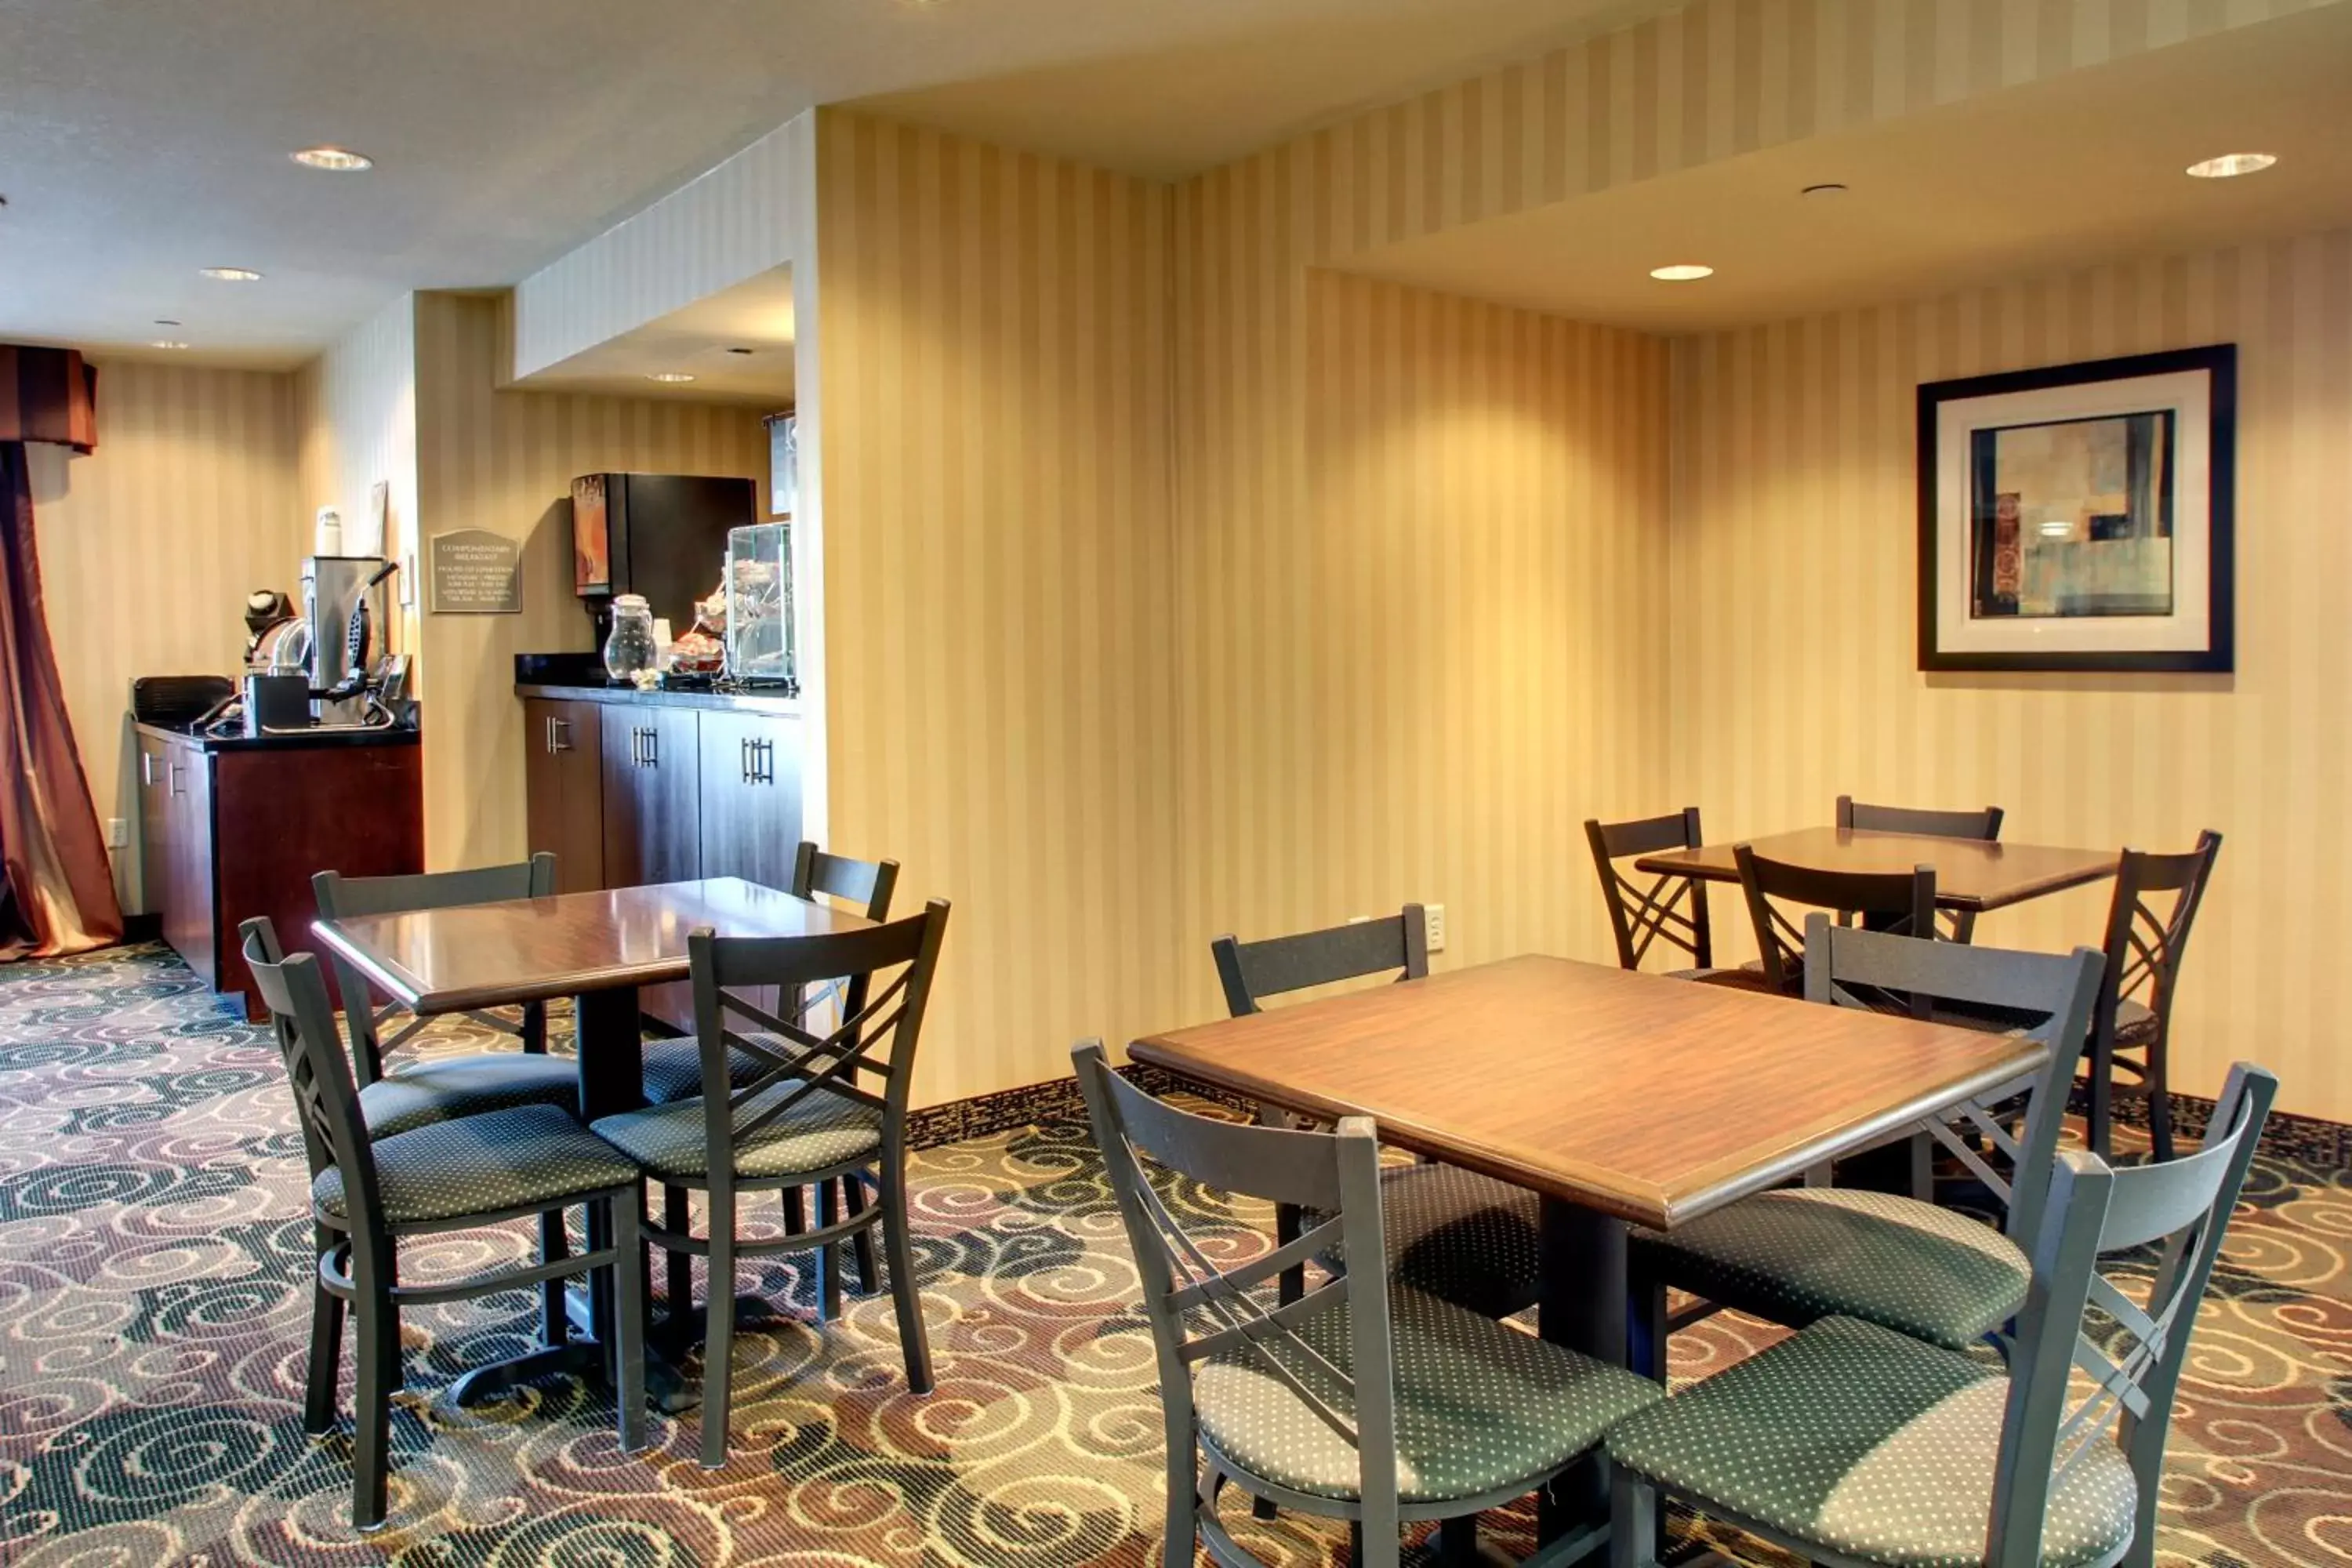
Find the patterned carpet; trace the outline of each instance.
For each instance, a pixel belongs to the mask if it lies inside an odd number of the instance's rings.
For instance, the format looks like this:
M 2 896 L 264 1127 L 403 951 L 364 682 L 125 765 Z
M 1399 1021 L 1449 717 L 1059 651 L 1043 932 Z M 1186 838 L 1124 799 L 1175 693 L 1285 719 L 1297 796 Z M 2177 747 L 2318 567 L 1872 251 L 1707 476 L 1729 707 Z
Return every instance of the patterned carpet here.
M 27 1568 L 393 1563 L 416 1568 L 846 1568 L 865 1564 L 1016 1568 L 1156 1563 L 1160 1458 L 1153 1364 L 1118 1221 L 1083 1130 L 1054 1125 L 931 1149 L 916 1173 L 919 1261 L 940 1387 L 927 1400 L 905 1393 L 887 1297 L 855 1301 L 843 1323 L 749 1337 L 740 1344 L 734 1462 L 715 1475 L 695 1464 L 696 1418 L 654 1422 L 656 1447 L 627 1460 L 615 1451 L 609 1398 L 558 1381 L 505 1405 L 457 1412 L 436 1399 L 455 1374 L 523 1343 L 530 1304 L 520 1294 L 408 1315 L 408 1384 L 395 1415 L 393 1529 L 362 1541 L 348 1528 L 348 1436 L 309 1439 L 299 1424 L 309 1241 L 300 1149 L 272 1043 L 217 1007 L 169 952 L 150 946 L 0 971 L 0 1561 Z M 2230 1567 L 2352 1563 L 2352 1323 L 2344 1259 L 2352 1225 L 2346 1172 L 2266 1157 L 2203 1315 L 2172 1445 L 2159 1562 Z M 1256 1551 L 1278 1565 L 1337 1563 L 1344 1542 L 1331 1530 L 1234 1521 Z M 465 1271 L 529 1245 L 521 1230 L 404 1251 L 405 1277 Z M 1675 1342 L 1676 1371 L 1699 1375 L 1769 1336 L 1720 1316 Z M 1195 1213 L 1255 1246 L 1265 1216 L 1194 1199 Z M 777 1266 L 765 1287 L 809 1313 L 801 1276 Z M 1518 1521 L 1501 1519 L 1492 1533 L 1508 1549 Z M 478 1045 L 445 1032 L 440 1049 Z

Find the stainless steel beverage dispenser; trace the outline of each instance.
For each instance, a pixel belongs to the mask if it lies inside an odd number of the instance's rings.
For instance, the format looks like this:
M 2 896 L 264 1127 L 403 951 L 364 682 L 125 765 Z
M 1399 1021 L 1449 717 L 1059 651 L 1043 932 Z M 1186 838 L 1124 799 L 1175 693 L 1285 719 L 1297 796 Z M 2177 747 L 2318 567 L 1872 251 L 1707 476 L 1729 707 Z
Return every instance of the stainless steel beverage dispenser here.
M 364 683 L 372 660 L 383 650 L 384 605 L 382 584 L 392 569 L 380 556 L 312 556 L 304 558 L 301 573 L 302 614 L 310 630 L 309 673 L 314 720 L 320 724 L 357 724 L 366 718 Z

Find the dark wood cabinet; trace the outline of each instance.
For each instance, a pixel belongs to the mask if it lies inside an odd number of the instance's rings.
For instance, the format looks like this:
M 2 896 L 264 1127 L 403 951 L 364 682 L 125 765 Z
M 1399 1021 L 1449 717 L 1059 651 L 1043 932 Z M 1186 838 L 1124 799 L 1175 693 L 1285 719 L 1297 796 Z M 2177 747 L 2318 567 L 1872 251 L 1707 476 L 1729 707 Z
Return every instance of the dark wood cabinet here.
M 550 852 L 557 857 L 559 892 L 594 891 L 605 887 L 602 724 L 600 705 L 587 701 L 531 699 L 526 700 L 526 776 L 529 848 L 532 853 Z
M 700 838 L 702 876 L 734 876 L 780 889 L 790 886 L 801 829 L 802 809 L 796 720 L 753 713 L 705 711 L 699 715 L 701 761 Z
M 356 876 L 406 874 L 424 869 L 421 753 L 414 733 L 331 740 L 212 741 L 141 725 L 138 733 L 142 901 L 160 917 L 163 939 L 215 992 L 240 999 L 249 1017 L 260 1011 L 236 935 L 240 922 L 267 915 L 289 952 L 315 952 L 310 929 L 317 915 L 310 879 L 329 867 Z
M 693 710 L 611 702 L 601 709 L 601 756 L 604 886 L 614 887 L 692 879 L 700 876 L 698 725 Z

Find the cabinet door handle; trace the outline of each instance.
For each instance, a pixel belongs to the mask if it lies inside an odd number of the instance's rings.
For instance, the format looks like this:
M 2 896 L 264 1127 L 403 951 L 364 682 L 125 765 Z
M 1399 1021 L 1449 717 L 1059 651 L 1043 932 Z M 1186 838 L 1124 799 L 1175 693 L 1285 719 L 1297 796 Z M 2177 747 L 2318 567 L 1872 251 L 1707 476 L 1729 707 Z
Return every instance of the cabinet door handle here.
M 173 762 L 167 766 L 167 793 L 174 797 L 184 794 L 180 786 L 181 764 Z
M 154 782 L 152 763 L 154 760 L 153 753 L 144 752 L 141 752 L 142 785 L 152 787 Z
M 754 781 L 754 767 L 752 758 L 752 742 L 748 738 L 739 739 L 739 770 L 740 781 L 746 784 Z
M 658 731 L 649 727 L 645 731 L 646 756 L 646 766 L 656 767 L 659 766 L 658 745 Z
M 567 752 L 572 748 L 569 739 L 571 721 L 551 717 L 549 721 L 549 749 L 551 752 Z
M 633 726 L 630 731 L 631 745 L 631 763 L 633 767 L 643 767 L 645 759 L 644 731 L 641 727 Z

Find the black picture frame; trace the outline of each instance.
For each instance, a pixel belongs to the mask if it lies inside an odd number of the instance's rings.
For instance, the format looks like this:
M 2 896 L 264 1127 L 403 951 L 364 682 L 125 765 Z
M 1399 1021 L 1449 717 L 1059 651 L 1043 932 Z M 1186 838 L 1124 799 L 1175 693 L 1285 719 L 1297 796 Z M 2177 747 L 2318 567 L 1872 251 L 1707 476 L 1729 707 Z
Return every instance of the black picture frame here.
M 2234 670 L 2234 520 L 2237 345 L 2225 343 L 1923 384 L 1917 389 L 1916 459 L 1917 480 L 1917 668 L 1929 672 L 2131 672 L 2227 673 Z M 1945 649 L 1938 646 L 1940 529 L 1938 413 L 1948 402 L 2182 373 L 2202 373 L 2209 378 L 2207 646 L 2203 648 L 2050 652 L 1998 652 Z

